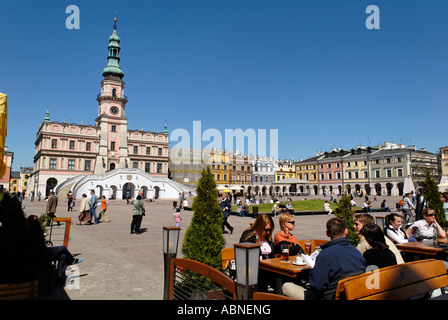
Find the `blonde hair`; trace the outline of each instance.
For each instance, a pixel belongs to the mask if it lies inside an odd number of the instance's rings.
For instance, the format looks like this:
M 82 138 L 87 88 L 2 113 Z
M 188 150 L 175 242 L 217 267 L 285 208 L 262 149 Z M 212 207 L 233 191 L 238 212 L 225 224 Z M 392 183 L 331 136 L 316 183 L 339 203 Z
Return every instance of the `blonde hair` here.
M 279 215 L 279 222 L 280 230 L 287 234 L 289 233 L 289 229 L 286 226 L 286 222 L 293 216 L 288 212 L 284 212 Z

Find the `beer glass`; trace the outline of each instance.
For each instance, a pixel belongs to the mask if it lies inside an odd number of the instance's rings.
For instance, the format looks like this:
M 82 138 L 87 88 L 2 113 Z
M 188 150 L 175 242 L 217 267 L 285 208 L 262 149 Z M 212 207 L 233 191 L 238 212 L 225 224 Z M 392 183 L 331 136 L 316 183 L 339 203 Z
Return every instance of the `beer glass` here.
M 281 245 L 282 254 L 281 257 L 281 261 L 284 262 L 290 262 L 289 259 L 289 245 L 285 244 Z
M 306 255 L 310 255 L 311 253 L 311 240 L 305 240 L 305 253 Z

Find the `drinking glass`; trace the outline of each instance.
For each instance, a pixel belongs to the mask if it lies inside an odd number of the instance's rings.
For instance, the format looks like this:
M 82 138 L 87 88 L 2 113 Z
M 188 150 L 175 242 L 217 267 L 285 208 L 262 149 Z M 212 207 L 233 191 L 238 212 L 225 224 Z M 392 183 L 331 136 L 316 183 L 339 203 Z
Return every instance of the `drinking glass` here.
M 281 261 L 284 262 L 289 262 L 289 246 L 290 245 L 285 244 L 281 245 L 282 254 Z
M 305 240 L 305 254 L 310 255 L 311 253 L 311 240 Z

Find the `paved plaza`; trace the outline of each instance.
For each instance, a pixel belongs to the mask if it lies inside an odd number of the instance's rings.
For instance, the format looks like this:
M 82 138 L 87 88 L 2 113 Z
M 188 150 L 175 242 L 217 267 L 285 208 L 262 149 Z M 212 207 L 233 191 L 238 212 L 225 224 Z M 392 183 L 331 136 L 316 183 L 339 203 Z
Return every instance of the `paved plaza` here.
M 172 201 L 162 200 L 155 202 L 146 202 L 147 213 L 142 222 L 143 234 L 130 234 L 130 225 L 132 217 L 132 205 L 126 204 L 126 200 L 109 200 L 108 215 L 111 222 L 107 223 L 102 222 L 97 225 L 77 225 L 79 199 L 73 211 L 67 211 L 66 200 L 60 199 L 56 213 L 56 217 L 71 217 L 72 221 L 70 236 L 69 249 L 72 254 L 81 256 L 85 259 L 79 265 L 79 288 L 65 289 L 65 292 L 55 291 L 41 298 L 48 299 L 99 300 L 160 300 L 163 296 L 163 276 L 162 226 L 174 226 Z M 325 224 L 330 215 L 312 215 L 296 217 L 297 225 L 294 233 L 298 239 L 327 239 L 325 233 Z M 226 247 L 231 247 L 238 242 L 241 234 L 253 221 L 253 217 L 244 217 L 230 216 L 229 221 L 234 228 L 233 234 L 228 233 L 224 235 L 226 240 Z M 46 202 L 24 200 L 24 210 L 27 215 L 33 214 L 40 215 L 45 211 Z M 182 217 L 178 257 L 182 256 L 180 252 L 184 234 L 190 222 L 193 211 L 182 211 Z M 372 203 L 375 207 L 379 207 L 381 200 L 385 198 L 389 207 L 393 210 L 400 197 L 379 197 L 377 202 Z M 52 237 L 56 246 L 62 244 L 62 231 L 55 228 Z M 274 218 L 275 226 L 274 234 L 279 231 L 278 218 Z M 361 206 L 363 198 L 355 198 L 356 203 Z

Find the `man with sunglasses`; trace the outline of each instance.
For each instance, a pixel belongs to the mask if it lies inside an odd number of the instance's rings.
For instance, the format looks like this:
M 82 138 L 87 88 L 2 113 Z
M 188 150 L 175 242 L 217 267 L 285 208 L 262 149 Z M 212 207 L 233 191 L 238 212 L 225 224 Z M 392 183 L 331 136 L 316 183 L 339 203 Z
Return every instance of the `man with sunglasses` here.
M 422 213 L 423 219 L 417 221 L 412 224 L 406 231 L 408 238 L 414 236 L 418 239 L 422 238 L 425 239 L 433 239 L 434 229 L 437 229 L 438 237 L 446 238 L 446 234 L 445 230 L 439 225 L 435 218 L 435 212 L 433 209 L 425 208 Z

